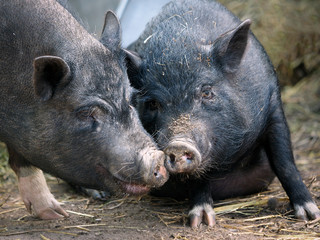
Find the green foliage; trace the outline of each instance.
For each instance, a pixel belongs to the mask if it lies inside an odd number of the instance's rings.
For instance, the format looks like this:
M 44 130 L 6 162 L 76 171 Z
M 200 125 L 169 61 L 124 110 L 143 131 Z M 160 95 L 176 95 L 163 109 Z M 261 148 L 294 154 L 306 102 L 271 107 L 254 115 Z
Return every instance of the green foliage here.
M 7 182 L 11 182 L 15 181 L 15 175 L 8 163 L 8 155 L 5 144 L 0 142 L 0 186 Z
M 8 155 L 5 144 L 0 142 L 0 174 L 1 176 L 1 171 L 3 167 L 3 166 L 8 164 Z

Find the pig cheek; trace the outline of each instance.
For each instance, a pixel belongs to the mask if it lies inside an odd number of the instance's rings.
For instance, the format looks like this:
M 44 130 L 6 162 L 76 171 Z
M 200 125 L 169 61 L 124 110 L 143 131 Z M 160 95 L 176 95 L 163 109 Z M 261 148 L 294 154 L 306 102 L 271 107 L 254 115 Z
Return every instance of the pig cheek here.
M 212 126 L 212 122 L 208 121 L 201 121 L 199 120 L 195 122 L 194 127 L 192 133 L 192 137 L 203 159 L 207 159 L 214 151 L 216 140 L 215 131 Z
M 96 165 L 96 171 L 99 177 L 104 184 L 101 184 L 108 186 L 108 189 L 103 189 L 106 190 L 112 194 L 116 194 L 118 192 L 117 189 L 116 182 L 113 178 L 110 172 L 100 163 Z

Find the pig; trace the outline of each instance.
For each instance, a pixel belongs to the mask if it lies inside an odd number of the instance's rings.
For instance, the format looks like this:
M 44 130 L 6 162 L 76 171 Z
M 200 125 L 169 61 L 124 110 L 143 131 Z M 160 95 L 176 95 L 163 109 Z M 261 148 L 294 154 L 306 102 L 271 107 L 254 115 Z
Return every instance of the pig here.
M 153 187 L 159 187 L 169 178 L 164 165 L 165 154 L 157 148 L 155 142 L 142 126 L 136 111 L 129 101 L 132 92 L 126 71 L 124 51 L 120 47 L 120 27 L 118 19 L 113 12 L 107 12 L 105 19 L 104 37 L 99 41 L 93 37 L 55 0 L 12 0 L 0 2 L 0 140 L 6 144 L 9 155 L 9 164 L 16 174 L 21 197 L 27 209 L 42 219 L 55 219 L 69 216 L 51 193 L 44 178 L 43 170 L 70 183 L 96 189 L 101 189 L 114 194 L 143 194 Z
M 141 36 L 126 50 L 127 56 L 128 73 L 131 83 L 138 91 L 135 97 L 135 103 L 143 125 L 149 133 L 153 135 L 158 145 L 168 156 L 165 165 L 170 174 L 170 179 L 164 186 L 152 192 L 156 195 L 189 199 L 191 207 L 189 213 L 190 227 L 198 227 L 203 221 L 212 227 L 215 223 L 215 214 L 213 208 L 214 200 L 222 199 L 255 193 L 266 189 L 276 175 L 290 199 L 296 216 L 301 219 L 320 219 L 320 212 L 303 181 L 294 162 L 289 130 L 283 110 L 277 76 L 270 60 L 263 47 L 250 30 L 251 19 L 241 21 L 222 5 L 215 1 L 195 0 L 175 0 L 163 7 L 160 13 L 149 22 Z

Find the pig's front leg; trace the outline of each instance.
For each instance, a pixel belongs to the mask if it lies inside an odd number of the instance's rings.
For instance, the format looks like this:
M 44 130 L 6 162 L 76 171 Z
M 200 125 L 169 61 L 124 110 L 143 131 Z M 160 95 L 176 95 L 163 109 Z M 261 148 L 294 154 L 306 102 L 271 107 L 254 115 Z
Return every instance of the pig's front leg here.
M 9 163 L 11 167 L 15 172 L 18 178 L 18 184 L 21 197 L 27 209 L 31 214 L 32 210 L 36 216 L 42 219 L 56 219 L 64 217 L 68 217 L 68 214 L 61 208 L 59 203 L 54 197 L 51 193 L 48 187 L 42 171 L 39 169 L 31 165 L 19 154 L 7 145 L 9 154 Z
M 282 111 L 281 107 L 280 107 L 271 115 L 270 124 L 267 130 L 267 140 L 266 144 L 267 154 L 271 165 L 286 192 L 295 211 L 296 218 L 307 220 L 320 219 L 320 212 L 317 206 L 313 200 L 307 188 L 303 182 L 299 172 L 296 167 L 291 147 L 290 135 L 289 130 Z
M 211 195 L 210 189 L 207 183 L 203 183 L 202 187 L 200 185 L 191 192 L 190 201 L 191 199 L 191 209 L 188 214 L 190 222 L 190 226 L 193 228 L 197 228 L 202 222 L 206 223 L 207 225 L 211 227 L 215 225 L 215 213 L 212 206 L 213 206 L 213 201 Z
M 32 210 L 36 216 L 40 218 L 45 220 L 62 218 L 63 216 L 68 218 L 68 214 L 61 208 L 60 204 L 54 197 L 51 193 L 48 187 L 42 171 L 40 169 L 33 167 L 23 167 L 19 169 L 18 179 L 19 183 L 18 184 L 21 197 L 27 209 L 31 214 Z

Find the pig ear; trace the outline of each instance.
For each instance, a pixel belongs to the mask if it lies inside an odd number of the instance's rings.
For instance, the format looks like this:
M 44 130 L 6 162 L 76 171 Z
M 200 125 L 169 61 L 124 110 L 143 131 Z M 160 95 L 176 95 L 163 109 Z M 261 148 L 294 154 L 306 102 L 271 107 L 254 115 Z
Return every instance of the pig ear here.
M 103 29 L 101 35 L 100 42 L 106 47 L 112 50 L 117 50 L 120 46 L 121 36 L 121 32 L 120 23 L 117 17 L 112 11 L 108 11 L 105 16 L 105 19 Z
M 213 61 L 216 59 L 221 65 L 224 71 L 230 73 L 237 71 L 240 64 L 243 56 L 245 52 L 247 45 L 249 33 L 249 29 L 251 24 L 251 19 L 246 19 L 248 20 L 243 21 L 239 26 L 232 30 L 222 35 L 213 43 L 212 52 Z
M 129 50 L 123 49 L 124 53 L 125 51 L 126 57 L 127 73 L 131 84 L 134 88 L 139 89 L 141 89 L 142 86 L 140 76 L 139 78 L 140 69 L 142 64 L 142 60 L 140 56 L 136 52 Z
M 34 59 L 33 65 L 34 69 L 33 76 L 33 80 L 35 91 L 35 93 L 41 100 L 46 101 L 50 99 L 53 95 L 57 87 L 66 85 L 69 81 L 70 69 L 68 65 L 62 58 L 54 56 L 42 56 Z

